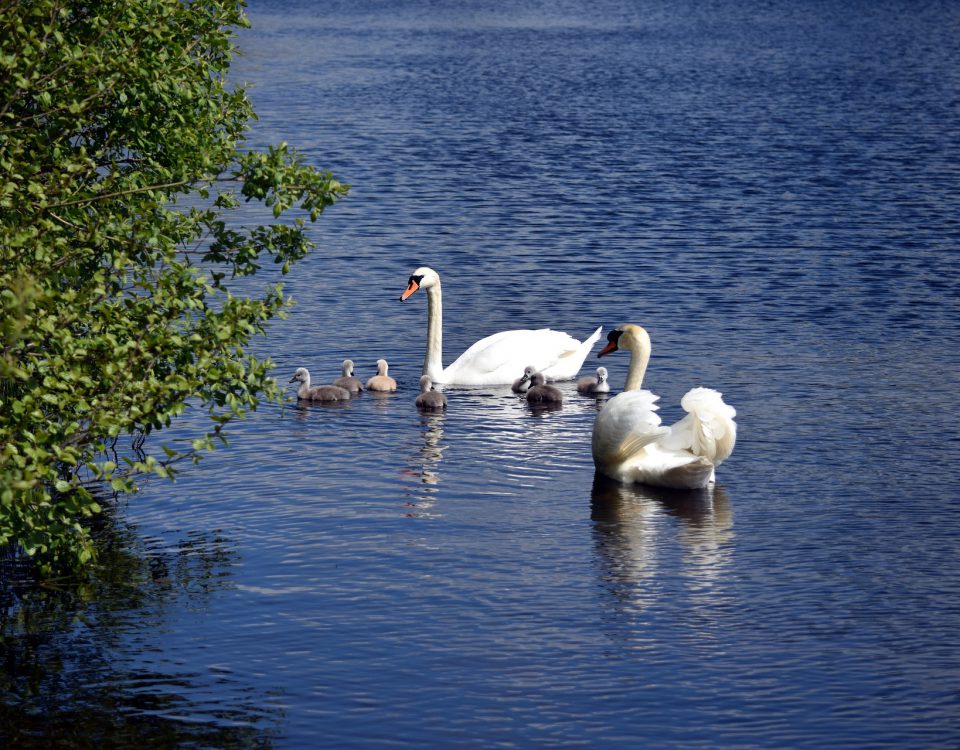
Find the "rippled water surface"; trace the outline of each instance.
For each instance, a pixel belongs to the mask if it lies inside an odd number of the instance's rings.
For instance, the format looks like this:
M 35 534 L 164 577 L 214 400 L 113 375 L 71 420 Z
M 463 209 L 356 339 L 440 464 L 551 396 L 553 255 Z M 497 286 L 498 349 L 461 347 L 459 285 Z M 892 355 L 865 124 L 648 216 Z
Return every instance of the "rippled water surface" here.
M 231 446 L 182 471 L 175 485 L 151 481 L 116 509 L 115 582 L 88 591 L 7 593 L 1 607 L 8 692 L 2 703 L 3 727 L 20 746 L 300 747 L 957 747 L 960 743 L 960 451 L 956 408 L 960 369 L 960 7 L 950 2 L 470 2 L 252 2 L 236 76 L 246 81 L 261 117 L 251 136 L 256 145 L 286 140 L 354 187 L 312 230 L 319 247 L 286 281 L 297 305 L 258 345 L 285 381 L 301 365 L 328 382 L 348 356 L 365 378 L 385 356 L 401 390 L 332 407 L 265 407 L 231 430 Z M 739 442 L 710 492 L 678 494 L 597 482 L 589 454 L 595 403 L 566 384 L 563 409 L 536 414 L 506 388 L 447 388 L 448 413 L 422 417 L 413 406 L 425 341 L 425 295 L 397 301 L 412 269 L 426 263 L 443 275 L 446 363 L 477 339 L 502 328 L 551 326 L 578 336 L 632 321 L 649 329 L 655 349 L 645 385 L 660 395 L 665 422 L 680 418 L 679 398 L 694 385 L 715 386 L 738 411 Z M 624 354 L 605 359 L 616 392 L 624 384 Z M 204 418 L 190 415 L 165 437 L 173 442 Z

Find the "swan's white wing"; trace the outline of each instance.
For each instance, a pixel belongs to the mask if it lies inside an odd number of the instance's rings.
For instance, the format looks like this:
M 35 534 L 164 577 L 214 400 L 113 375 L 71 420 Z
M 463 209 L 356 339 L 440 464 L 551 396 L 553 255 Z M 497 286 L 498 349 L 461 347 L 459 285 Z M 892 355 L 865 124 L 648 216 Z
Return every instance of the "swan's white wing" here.
M 656 402 L 659 397 L 646 390 L 624 391 L 608 401 L 596 417 L 593 431 L 592 446 L 594 460 L 597 467 L 621 465 L 643 451 L 646 446 L 669 432 L 668 428 L 661 427 Z
M 706 486 L 713 471 L 713 464 L 703 457 L 694 455 L 688 451 L 674 449 L 664 445 L 664 440 L 670 438 L 670 428 L 660 426 L 655 403 L 659 398 L 647 390 L 625 391 L 609 401 L 597 416 L 594 427 L 592 446 L 595 465 L 601 473 L 623 482 L 637 482 L 664 487 L 689 488 Z
M 540 371 L 544 371 L 568 353 L 577 351 L 582 343 L 563 332 L 546 329 L 533 330 L 519 329 L 496 333 L 473 344 L 458 359 L 445 369 L 439 382 L 469 385 L 508 384 L 523 374 L 524 368 L 529 365 Z
M 681 400 L 681 405 L 689 414 L 670 427 L 670 434 L 661 441 L 661 445 L 666 449 L 691 451 L 694 455 L 701 456 L 718 465 L 732 453 L 736 439 L 735 409 L 722 401 L 722 394 L 713 389 L 698 387 L 687 392 Z

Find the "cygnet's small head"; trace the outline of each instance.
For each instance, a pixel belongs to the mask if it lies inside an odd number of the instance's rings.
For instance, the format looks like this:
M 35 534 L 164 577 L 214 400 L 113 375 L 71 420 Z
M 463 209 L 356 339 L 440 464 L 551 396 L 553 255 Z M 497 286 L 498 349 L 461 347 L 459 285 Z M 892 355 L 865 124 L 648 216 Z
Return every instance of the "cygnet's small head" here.
M 309 382 L 309 371 L 305 368 L 301 367 L 296 370 L 295 373 L 289 382 L 291 383 L 296 382 Z
M 378 359 L 376 364 L 379 375 L 386 375 L 388 371 L 388 362 L 384 359 Z
M 352 376 L 354 368 L 354 362 L 349 359 L 345 359 L 342 364 L 342 377 L 348 377 Z
M 531 377 L 535 374 L 536 370 L 533 366 L 527 366 L 524 370 L 522 375 L 518 382 L 520 384 L 524 383 L 531 380 Z
M 538 372 L 534 372 L 530 377 L 531 386 L 540 386 L 546 384 L 546 378 L 542 373 Z
M 607 381 L 608 373 L 607 369 L 604 367 L 598 367 L 596 371 L 598 384 L 603 383 Z
M 430 377 L 426 375 L 422 375 L 419 381 L 420 392 L 427 392 L 431 390 L 432 386 L 432 381 Z
M 633 324 L 625 324 L 609 332 L 607 336 L 607 345 L 597 354 L 598 358 L 622 349 L 635 350 L 650 346 L 649 336 L 643 327 Z
M 407 286 L 400 298 L 401 301 L 405 300 L 419 289 L 429 289 L 439 284 L 440 280 L 438 273 L 431 268 L 427 267 L 419 267 L 410 275 Z

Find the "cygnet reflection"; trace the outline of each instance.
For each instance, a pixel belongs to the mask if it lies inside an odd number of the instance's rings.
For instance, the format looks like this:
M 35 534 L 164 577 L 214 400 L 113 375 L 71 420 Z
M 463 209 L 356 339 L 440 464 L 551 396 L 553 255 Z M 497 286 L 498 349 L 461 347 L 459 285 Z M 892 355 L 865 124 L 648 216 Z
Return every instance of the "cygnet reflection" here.
M 414 479 L 414 484 L 408 494 L 410 499 L 406 503 L 408 510 L 407 515 L 411 517 L 423 517 L 432 515 L 431 510 L 436 502 L 440 477 L 439 467 L 447 446 L 443 442 L 443 431 L 444 412 L 440 410 L 435 412 L 420 412 L 419 425 L 423 442 L 417 453 L 410 458 L 410 470 L 404 472 Z

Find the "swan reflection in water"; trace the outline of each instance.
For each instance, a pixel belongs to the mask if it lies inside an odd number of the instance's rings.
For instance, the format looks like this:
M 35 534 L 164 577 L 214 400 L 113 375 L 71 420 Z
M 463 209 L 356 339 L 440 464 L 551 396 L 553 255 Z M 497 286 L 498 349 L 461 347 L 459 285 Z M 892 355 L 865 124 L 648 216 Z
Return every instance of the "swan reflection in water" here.
M 412 467 L 404 471 L 406 475 L 417 479 L 418 483 L 408 494 L 412 497 L 406 503 L 409 517 L 426 517 L 432 515 L 430 512 L 436 501 L 440 479 L 438 468 L 447 446 L 441 442 L 444 434 L 443 425 L 445 414 L 441 411 L 433 412 L 423 409 L 420 413 L 420 426 L 422 433 L 423 443 L 417 454 L 411 457 Z
M 596 473 L 591 496 L 591 518 L 603 585 L 613 595 L 617 611 L 642 612 L 673 585 L 668 579 L 680 582 L 680 586 L 688 591 L 691 607 L 707 606 L 716 599 L 718 582 L 730 564 L 734 534 L 731 508 L 726 490 L 714 484 L 701 490 L 676 490 L 618 483 Z M 675 553 L 679 548 L 679 567 Z

